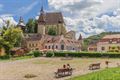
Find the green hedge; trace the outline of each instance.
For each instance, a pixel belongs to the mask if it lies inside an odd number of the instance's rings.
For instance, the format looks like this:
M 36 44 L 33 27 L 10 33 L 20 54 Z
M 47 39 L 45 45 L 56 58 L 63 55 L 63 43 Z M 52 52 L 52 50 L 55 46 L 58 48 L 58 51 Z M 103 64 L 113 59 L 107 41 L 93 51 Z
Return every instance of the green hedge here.
M 85 52 L 87 53 L 83 52 L 54 52 L 54 56 L 59 57 L 66 57 L 66 53 L 69 57 L 85 57 L 96 58 L 103 57 L 116 58 L 120 58 L 120 54 L 116 53 L 97 53 L 99 52 L 95 53 L 91 53 Z
M 1 60 L 5 60 L 11 58 L 7 55 L 3 56 L 0 56 L 0 58 Z
M 42 52 L 41 52 L 37 50 L 33 51 L 32 51 L 26 54 L 26 56 L 30 56 L 39 57 L 43 55 Z
M 34 55 L 34 57 L 38 57 L 42 56 L 42 52 L 35 50 L 37 51 L 33 51 Z
M 47 52 L 46 55 L 46 57 L 52 57 L 54 53 L 52 52 Z

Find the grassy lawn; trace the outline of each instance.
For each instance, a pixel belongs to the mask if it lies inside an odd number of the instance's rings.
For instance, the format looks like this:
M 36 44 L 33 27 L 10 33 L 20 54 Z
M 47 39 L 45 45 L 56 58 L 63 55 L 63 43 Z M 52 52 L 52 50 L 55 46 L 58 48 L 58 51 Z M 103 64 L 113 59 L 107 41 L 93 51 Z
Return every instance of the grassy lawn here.
M 18 60 L 27 59 L 34 58 L 31 56 L 22 56 L 20 57 L 12 58 L 12 60 Z
M 106 69 L 101 71 L 90 73 L 85 75 L 79 76 L 69 79 L 67 80 L 120 80 L 120 68 L 108 68 L 110 69 Z
M 19 60 L 30 59 L 34 57 L 31 56 L 20 56 L 22 57 L 18 57 L 7 59 L 0 59 L 0 61 L 10 61 Z

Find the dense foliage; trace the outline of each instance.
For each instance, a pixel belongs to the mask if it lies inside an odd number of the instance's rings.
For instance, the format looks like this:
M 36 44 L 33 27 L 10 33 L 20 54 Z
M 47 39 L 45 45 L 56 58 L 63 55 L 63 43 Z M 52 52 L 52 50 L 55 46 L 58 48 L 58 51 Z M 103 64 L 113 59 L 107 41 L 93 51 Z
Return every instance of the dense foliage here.
M 50 35 L 55 36 L 57 34 L 54 28 L 49 28 L 48 33 Z
M 37 50 L 33 51 L 30 53 L 34 55 L 34 57 L 38 57 L 42 56 L 42 52 L 41 52 Z
M 26 25 L 26 29 L 27 31 L 25 32 L 30 33 L 37 33 L 37 20 L 35 20 L 31 18 L 32 19 L 29 19 Z
M 1 34 L 0 35 L 0 47 L 3 47 L 6 51 L 6 53 L 9 53 L 9 50 L 14 47 L 19 46 L 20 46 L 20 42 L 22 39 L 23 33 L 22 35 L 22 30 L 19 28 L 15 28 L 17 27 L 10 25 L 12 26 L 7 27 L 7 26 L 2 27 L 0 30 Z
M 54 53 L 49 51 L 49 52 L 46 53 L 46 57 L 52 57 Z
M 8 55 L 4 55 L 6 56 L 0 56 L 0 60 L 6 60 L 10 58 Z

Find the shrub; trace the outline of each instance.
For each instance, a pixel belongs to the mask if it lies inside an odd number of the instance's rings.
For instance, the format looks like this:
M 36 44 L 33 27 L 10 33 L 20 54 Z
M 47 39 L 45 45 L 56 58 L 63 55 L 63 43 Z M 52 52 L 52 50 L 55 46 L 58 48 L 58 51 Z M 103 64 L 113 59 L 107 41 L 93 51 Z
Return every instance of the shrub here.
M 0 56 L 0 58 L 1 60 L 5 60 L 11 58 L 7 55 L 3 56 Z
M 30 51 L 30 52 L 25 55 L 27 56 L 34 56 L 34 55 L 33 51 Z
M 38 77 L 36 75 L 32 74 L 27 74 L 23 77 L 27 78 L 31 78 Z
M 64 52 L 54 52 L 54 56 L 59 57 L 65 57 L 66 53 Z
M 42 52 L 41 52 L 37 50 L 36 51 L 32 51 L 31 55 L 32 54 L 35 56 L 33 57 L 38 57 L 42 56 Z
M 47 52 L 46 55 L 46 57 L 52 57 L 54 53 L 52 52 Z

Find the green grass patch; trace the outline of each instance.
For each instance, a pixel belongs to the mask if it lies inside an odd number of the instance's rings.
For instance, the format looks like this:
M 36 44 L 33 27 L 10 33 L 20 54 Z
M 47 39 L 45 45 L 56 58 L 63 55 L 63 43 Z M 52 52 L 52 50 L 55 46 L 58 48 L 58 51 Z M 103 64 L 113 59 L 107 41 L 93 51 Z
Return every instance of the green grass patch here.
M 13 60 L 20 60 L 33 58 L 32 56 L 23 56 L 19 57 L 11 58 Z
M 101 71 L 95 72 L 94 72 L 84 75 L 75 77 L 73 78 L 67 79 L 70 80 L 120 80 L 120 68 L 109 68 Z

